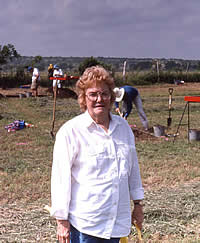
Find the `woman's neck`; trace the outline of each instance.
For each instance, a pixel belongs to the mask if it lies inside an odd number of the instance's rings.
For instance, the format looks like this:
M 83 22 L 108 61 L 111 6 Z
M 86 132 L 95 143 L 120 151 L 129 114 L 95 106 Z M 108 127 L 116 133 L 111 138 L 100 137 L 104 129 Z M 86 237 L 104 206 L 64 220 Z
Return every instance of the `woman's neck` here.
M 102 117 L 104 116 L 100 117 L 96 118 L 98 117 L 95 117 L 94 121 L 107 132 L 109 127 L 110 117 L 110 115 L 106 116 L 108 117 Z

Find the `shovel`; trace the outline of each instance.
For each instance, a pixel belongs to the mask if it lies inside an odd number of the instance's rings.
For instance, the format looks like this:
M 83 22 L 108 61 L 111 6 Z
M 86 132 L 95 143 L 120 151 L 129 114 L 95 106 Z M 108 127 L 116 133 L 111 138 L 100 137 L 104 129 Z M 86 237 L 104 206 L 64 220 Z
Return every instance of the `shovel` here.
M 169 107 L 168 105 L 169 112 L 169 116 L 167 120 L 167 126 L 170 127 L 172 122 L 171 114 L 172 102 L 172 98 L 173 88 L 169 88 Z

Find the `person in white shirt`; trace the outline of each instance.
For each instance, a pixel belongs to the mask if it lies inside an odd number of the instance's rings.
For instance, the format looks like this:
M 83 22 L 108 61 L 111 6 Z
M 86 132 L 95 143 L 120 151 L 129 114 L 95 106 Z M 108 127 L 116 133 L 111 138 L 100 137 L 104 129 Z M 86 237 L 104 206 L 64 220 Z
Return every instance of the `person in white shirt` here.
M 66 122 L 59 130 L 56 136 L 56 140 L 54 146 L 51 182 L 51 215 L 57 219 L 57 237 L 60 242 L 83 243 L 118 243 L 121 237 L 128 236 L 131 228 L 131 223 L 136 222 L 141 229 L 144 216 L 141 201 L 144 197 L 144 192 L 141 179 L 135 144 L 134 135 L 126 120 L 121 117 L 111 113 L 111 108 L 115 100 L 115 94 L 113 90 L 115 86 L 114 81 L 109 72 L 100 66 L 94 66 L 86 69 L 76 84 L 79 105 L 83 113 Z M 134 203 L 134 207 L 131 218 L 131 199 Z
M 56 91 L 59 95 L 60 92 L 61 87 L 62 89 L 62 81 L 58 79 L 54 79 L 56 80 L 53 80 L 53 90 L 54 94 Z M 59 67 L 56 63 L 54 66 L 53 77 L 57 77 L 58 78 L 63 77 L 63 72 L 61 68 L 59 68 Z
M 28 67 L 28 72 L 31 72 L 32 74 L 32 81 L 31 88 L 33 95 L 33 96 L 37 97 L 38 95 L 38 81 L 40 81 L 40 74 L 38 68 L 34 68 L 31 66 Z

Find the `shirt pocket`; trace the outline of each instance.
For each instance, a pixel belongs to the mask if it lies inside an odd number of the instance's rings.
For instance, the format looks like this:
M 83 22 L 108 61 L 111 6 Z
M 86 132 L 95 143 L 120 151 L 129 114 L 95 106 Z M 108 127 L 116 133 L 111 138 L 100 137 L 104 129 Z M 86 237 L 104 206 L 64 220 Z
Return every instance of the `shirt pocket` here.
M 87 149 L 88 156 L 94 157 L 98 157 L 98 156 L 102 157 L 103 155 L 103 153 L 104 155 L 106 151 L 106 147 L 102 145 L 98 145 L 94 146 L 90 145 L 92 146 L 88 146 Z
M 94 168 L 93 173 L 95 173 L 96 178 L 101 179 L 99 178 L 103 179 L 110 178 L 112 173 L 113 166 L 114 160 L 114 156 L 113 158 L 112 154 L 109 154 L 108 149 L 106 144 L 105 143 L 103 144 L 99 144 L 95 147 L 93 147 L 89 148 L 88 153 L 88 157 L 91 162 L 92 160 L 93 165 L 95 164 L 96 167 Z
M 118 160 L 119 176 L 124 177 L 126 177 L 130 175 L 132 165 L 133 161 L 132 162 L 134 149 L 131 145 L 125 144 L 119 144 L 121 143 L 117 144 L 117 156 Z
M 92 178 L 97 178 L 99 171 L 101 167 L 101 165 L 105 158 L 106 149 L 104 146 L 100 145 L 92 146 L 92 145 L 85 148 L 84 152 L 85 156 L 83 157 L 85 157 L 83 162 L 87 164 L 83 165 L 87 171 L 88 176 L 89 176 Z

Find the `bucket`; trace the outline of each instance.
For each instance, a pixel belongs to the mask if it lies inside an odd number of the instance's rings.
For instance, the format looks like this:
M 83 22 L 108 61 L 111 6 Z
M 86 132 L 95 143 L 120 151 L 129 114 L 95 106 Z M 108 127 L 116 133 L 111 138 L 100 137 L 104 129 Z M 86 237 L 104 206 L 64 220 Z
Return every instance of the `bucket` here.
M 199 141 L 200 139 L 200 130 L 194 129 L 190 129 L 189 132 L 189 141 Z
M 165 134 L 165 127 L 160 125 L 155 125 L 157 126 L 153 126 L 154 135 L 157 137 L 164 136 Z
M 20 99 L 24 98 L 26 96 L 24 94 L 20 93 L 19 96 Z
M 27 98 L 32 97 L 32 93 L 30 92 L 26 92 L 26 96 Z

